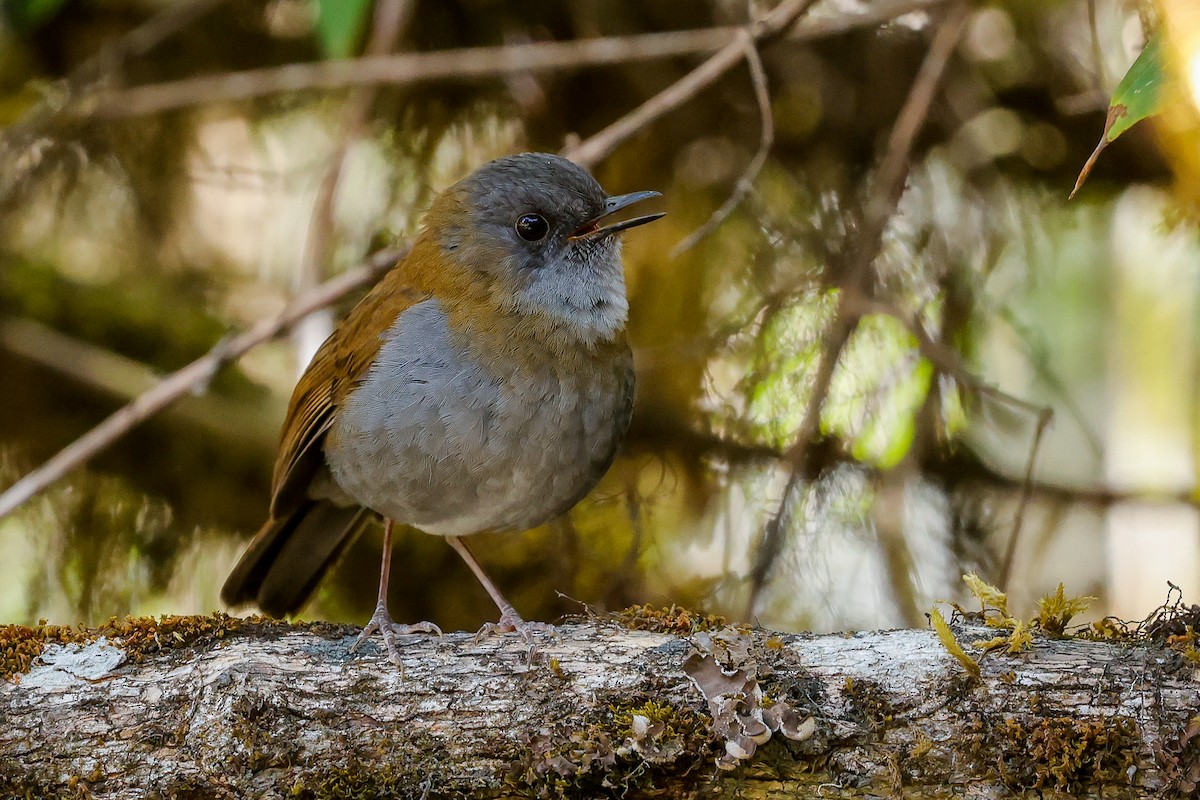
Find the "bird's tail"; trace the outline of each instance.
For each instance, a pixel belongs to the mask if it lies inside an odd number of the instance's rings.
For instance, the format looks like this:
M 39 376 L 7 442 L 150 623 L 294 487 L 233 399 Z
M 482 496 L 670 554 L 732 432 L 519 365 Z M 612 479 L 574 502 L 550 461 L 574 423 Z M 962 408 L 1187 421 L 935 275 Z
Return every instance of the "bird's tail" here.
M 221 590 L 221 600 L 230 607 L 253 602 L 270 616 L 279 617 L 296 613 L 309 598 L 323 575 L 341 556 L 368 519 L 367 509 L 360 507 L 342 507 L 325 500 L 308 500 L 286 517 L 268 519 L 232 571 Z

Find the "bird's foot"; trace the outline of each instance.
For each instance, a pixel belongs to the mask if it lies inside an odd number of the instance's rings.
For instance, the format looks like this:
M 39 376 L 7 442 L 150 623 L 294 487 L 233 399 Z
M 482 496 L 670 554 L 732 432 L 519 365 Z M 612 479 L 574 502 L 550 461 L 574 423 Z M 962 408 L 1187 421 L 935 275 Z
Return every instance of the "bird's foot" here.
M 421 633 L 441 636 L 442 632 L 438 626 L 430 622 L 420 622 L 412 624 L 400 624 L 392 621 L 384 603 L 379 602 L 370 620 L 349 650 L 353 653 L 376 632 L 381 634 L 391 663 L 398 667 L 402 666 L 399 648 L 396 640 L 397 636 Z
M 520 634 L 527 644 L 533 646 L 535 633 L 544 633 L 553 636 L 557 636 L 557 628 L 550 623 L 525 621 L 511 606 L 503 610 L 499 620 L 494 623 L 488 623 L 481 627 L 475 637 L 476 644 L 484 637 L 498 634 L 515 632 Z

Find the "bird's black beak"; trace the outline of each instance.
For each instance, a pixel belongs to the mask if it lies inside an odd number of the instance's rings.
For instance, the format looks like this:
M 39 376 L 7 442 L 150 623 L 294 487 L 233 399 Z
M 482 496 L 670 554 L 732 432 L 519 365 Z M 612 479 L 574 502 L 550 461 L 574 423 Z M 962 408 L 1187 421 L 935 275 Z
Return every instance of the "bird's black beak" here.
M 602 212 L 582 225 L 571 234 L 570 239 L 599 239 L 664 217 L 665 211 L 636 217 L 606 225 L 600 224 L 613 214 L 635 203 L 662 195 L 656 191 L 640 191 L 606 198 Z

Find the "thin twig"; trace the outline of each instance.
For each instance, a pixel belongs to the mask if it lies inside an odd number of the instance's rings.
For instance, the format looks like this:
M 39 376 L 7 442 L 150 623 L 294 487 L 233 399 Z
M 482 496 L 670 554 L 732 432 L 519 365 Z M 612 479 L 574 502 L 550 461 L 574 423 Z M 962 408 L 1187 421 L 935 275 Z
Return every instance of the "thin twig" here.
M 1020 494 L 1013 522 L 1013 529 L 1008 542 L 999 578 L 999 586 L 1003 589 L 1007 589 L 1025 514 L 1033 488 L 1033 474 L 1044 433 L 1052 419 L 1052 412 L 1047 407 L 1038 415 L 1036 428 L 1029 452 Z
M 262 321 L 244 332 L 221 341 L 203 356 L 165 378 L 150 390 L 140 395 L 62 450 L 42 465 L 24 476 L 0 495 L 0 518 L 6 516 L 26 501 L 163 409 L 206 382 L 223 366 L 235 360 L 254 346 L 276 337 L 314 310 L 324 307 L 353 289 L 367 284 L 403 256 L 403 251 L 388 250 L 377 253 L 365 264 L 331 279 L 298 297 L 273 319 Z
M 820 416 L 840 356 L 857 325 L 859 317 L 850 306 L 857 302 L 881 244 L 885 228 L 901 196 L 915 139 L 927 116 L 935 93 L 968 19 L 969 4 L 961 1 L 952 6 L 936 31 L 928 51 L 890 134 L 886 150 L 865 206 L 860 234 L 852 244 L 844 269 L 839 272 L 844 280 L 836 316 L 825 336 L 805 413 L 788 456 L 790 471 L 777 512 L 768 523 L 751 571 L 746 617 L 752 616 L 772 562 L 782 547 L 789 509 L 801 480 L 805 475 L 808 447 L 819 431 Z
M 856 317 L 872 314 L 888 316 L 900 322 L 916 340 L 921 354 L 940 372 L 944 373 L 975 394 L 995 400 L 1039 416 L 1053 413 L 1051 408 L 1006 392 L 976 376 L 964 365 L 958 352 L 943 342 L 930 336 L 918 320 L 890 304 L 880 300 L 867 298 L 860 294 L 847 293 L 847 310 Z
M 42 162 L 38 143 L 48 125 L 61 114 L 64 109 L 99 82 L 113 77 L 113 73 L 127 60 L 147 53 L 201 17 L 211 12 L 230 0 L 194 0 L 169 5 L 124 35 L 106 44 L 72 71 L 68 76 L 49 87 L 42 102 L 32 108 L 15 123 L 0 130 L 0 159 L 4 161 L 0 174 L 0 201 L 5 200 L 13 189 Z
M 1087 0 L 1087 10 L 1091 44 L 1093 64 L 1095 71 L 1093 77 L 1095 90 L 1102 92 L 1108 84 L 1108 80 L 1100 40 L 1096 4 L 1096 0 Z
M 310 63 L 196 77 L 98 92 L 77 102 L 67 111 L 77 117 L 117 118 L 157 113 L 208 103 L 238 101 L 292 91 L 337 89 L 374 84 L 406 84 L 443 79 L 470 79 L 652 60 L 717 51 L 727 48 L 742 28 L 725 26 L 706 29 L 493 47 L 480 47 Z M 789 38 L 800 41 L 836 35 L 858 27 L 872 27 L 904 13 L 937 7 L 948 0 L 909 0 L 884 5 L 863 15 L 850 15 L 795 31 Z M 778 8 L 768 18 L 778 16 Z
M 744 29 L 738 29 L 724 47 L 692 71 L 579 146 L 572 148 L 566 153 L 567 157 L 584 165 L 595 164 L 613 151 L 617 146 L 661 116 L 681 105 L 712 84 L 747 56 L 746 38 L 752 43 L 765 42 L 780 36 L 814 4 L 815 0 L 785 0 L 767 16 Z
M 774 122 L 766 73 L 755 43 L 747 36 L 744 41 L 745 57 L 750 73 L 761 118 L 760 144 L 757 151 L 735 184 L 734 189 L 726 200 L 711 216 L 708 221 L 678 243 L 671 251 L 670 256 L 673 260 L 689 250 L 723 223 L 753 188 L 753 184 L 765 164 L 774 140 Z
M 342 128 L 317 192 L 311 214 L 307 240 L 297 271 L 294 291 L 302 292 L 319 283 L 325 276 L 334 248 L 334 199 L 342 177 L 347 156 L 352 145 L 362 137 L 378 92 L 378 86 L 355 87 L 348 99 L 342 119 Z M 394 49 L 406 26 L 413 9 L 412 0 L 381 0 L 376 6 L 365 51 L 367 55 L 386 55 Z M 298 352 L 297 362 L 304 367 L 330 332 L 332 321 L 329 315 L 319 310 L 297 324 L 292 333 Z
M 728 27 L 694 31 L 653 33 L 622 37 L 608 37 L 561 42 L 542 42 L 512 46 L 476 47 L 306 63 L 196 77 L 101 92 L 80 101 L 73 110 L 78 117 L 118 118 L 158 113 L 202 104 L 248 100 L 280 93 L 309 90 L 329 90 L 381 84 L 401 85 L 435 80 L 480 78 L 651 60 L 716 50 L 727 44 L 730 34 Z

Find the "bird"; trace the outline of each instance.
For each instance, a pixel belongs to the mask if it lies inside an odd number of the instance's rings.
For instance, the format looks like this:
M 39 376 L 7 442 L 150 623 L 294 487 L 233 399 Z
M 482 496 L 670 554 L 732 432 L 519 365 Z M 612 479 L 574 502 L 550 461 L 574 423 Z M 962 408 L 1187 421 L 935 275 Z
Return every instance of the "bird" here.
M 376 516 L 383 518 L 383 548 L 376 608 L 352 650 L 379 632 L 392 664 L 401 665 L 398 635 L 442 632 L 431 622 L 400 624 L 392 621 L 387 605 L 394 527 L 405 526 L 447 539 L 498 606 L 500 620 L 482 627 L 479 634 L 516 632 L 527 638 L 552 626 L 524 620 L 487 575 L 463 539 L 483 531 L 521 531 L 541 525 L 573 508 L 595 485 L 613 462 L 631 419 L 636 376 L 626 330 L 628 307 L 621 253 L 622 233 L 663 217 L 664 211 L 619 220 L 621 210 L 661 195 L 653 190 L 609 196 L 585 167 L 550 153 L 520 153 L 490 161 L 439 194 L 431 203 L 412 246 L 332 331 L 299 379 L 288 405 L 274 469 L 268 518 L 227 577 L 220 596 L 229 607 L 254 604 L 271 616 L 284 617 L 300 610 L 355 537 Z

